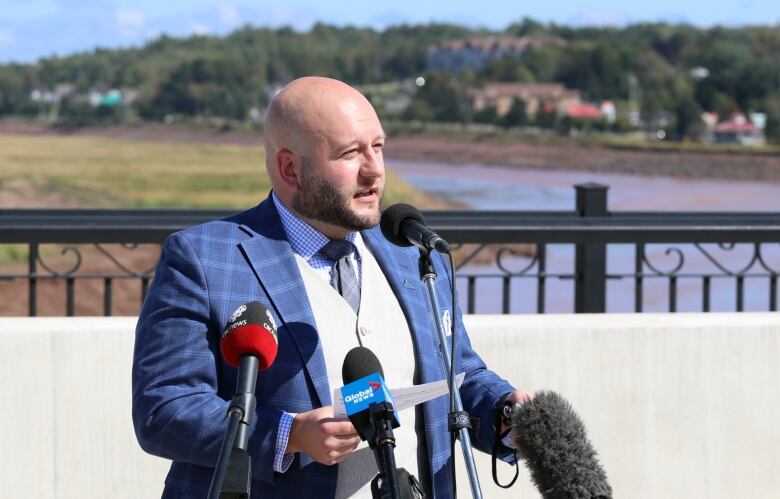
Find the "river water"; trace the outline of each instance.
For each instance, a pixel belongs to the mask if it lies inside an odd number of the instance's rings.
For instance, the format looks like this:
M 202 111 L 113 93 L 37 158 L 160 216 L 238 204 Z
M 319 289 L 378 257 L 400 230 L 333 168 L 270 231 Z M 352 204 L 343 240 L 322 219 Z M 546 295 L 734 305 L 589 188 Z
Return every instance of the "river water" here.
M 609 211 L 780 211 L 780 185 L 770 183 L 593 173 L 578 171 L 538 171 L 495 166 L 461 165 L 398 161 L 387 161 L 385 165 L 422 191 L 465 204 L 476 210 L 573 210 L 575 205 L 575 183 L 596 182 L 608 185 Z M 703 279 L 685 274 L 703 274 L 723 275 L 716 264 L 735 271 L 747 266 L 753 257 L 753 246 L 743 244 L 731 249 L 720 248 L 716 245 L 702 245 L 703 251 L 691 245 L 679 244 L 647 245 L 647 260 L 660 271 L 672 271 L 680 262 L 677 250 L 683 255 L 683 264 L 678 274 L 677 311 L 701 311 L 703 299 Z M 632 312 L 634 308 L 634 281 L 626 278 L 608 280 L 606 309 L 610 312 Z M 549 279 L 545 295 L 546 312 L 571 312 L 573 308 L 573 282 L 566 279 Z M 536 309 L 536 280 L 528 278 L 512 279 L 510 312 L 515 313 L 533 313 Z M 736 280 L 732 277 L 716 277 L 711 280 L 710 308 L 714 311 L 731 311 L 736 309 Z M 669 280 L 665 278 L 647 278 L 644 285 L 643 310 L 647 312 L 669 311 Z M 497 313 L 501 311 L 501 279 L 477 279 L 477 313 Z M 765 277 L 747 277 L 745 281 L 744 310 L 769 310 L 769 280 Z M 633 273 L 634 249 L 633 245 L 616 244 L 608 246 L 608 274 Z M 548 273 L 573 273 L 573 245 L 548 245 Z M 767 265 L 780 271 L 780 245 L 762 245 L 762 255 Z M 494 266 L 470 266 L 463 269 L 464 273 L 492 274 L 497 272 Z M 513 270 L 520 270 L 530 263 L 530 259 L 514 258 L 508 261 Z M 767 272 L 756 264 L 749 269 L 757 274 Z M 465 298 L 465 283 L 459 282 L 459 294 Z

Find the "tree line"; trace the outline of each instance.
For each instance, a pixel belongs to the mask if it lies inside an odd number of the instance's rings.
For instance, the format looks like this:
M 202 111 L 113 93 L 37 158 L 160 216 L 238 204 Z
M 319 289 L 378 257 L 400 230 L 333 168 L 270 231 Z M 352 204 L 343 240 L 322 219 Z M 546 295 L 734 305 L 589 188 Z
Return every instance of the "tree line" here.
M 635 104 L 646 124 L 673 118 L 681 136 L 696 135 L 701 111 L 713 111 L 724 117 L 734 112 L 766 112 L 770 127 L 776 127 L 780 116 L 780 27 L 700 28 L 688 25 L 638 24 L 621 28 L 601 27 L 571 27 L 525 19 L 500 31 L 478 30 L 446 24 L 389 27 L 384 30 L 318 24 L 305 33 L 286 28 L 244 27 L 224 37 L 198 35 L 180 39 L 162 36 L 141 47 L 115 50 L 101 49 L 64 57 L 46 57 L 32 64 L 0 64 L 0 116 L 34 116 L 47 112 L 47 104 L 30 98 L 33 90 L 49 90 L 66 83 L 74 90 L 57 103 L 59 116 L 93 115 L 94 120 L 119 120 L 128 112 L 142 119 L 158 120 L 168 115 L 224 117 L 239 120 L 247 119 L 250 108 L 265 108 L 274 88 L 298 76 L 315 74 L 334 77 L 361 86 L 425 77 L 427 83 L 417 91 L 402 118 L 447 121 L 471 121 L 475 118 L 468 108 L 468 90 L 489 81 L 520 82 L 558 82 L 580 91 L 585 100 L 610 99 L 625 105 Z M 427 47 L 447 40 L 487 36 L 541 36 L 553 36 L 564 42 L 528 48 L 520 58 L 508 57 L 494 61 L 486 67 L 456 75 L 426 73 Z M 91 110 L 78 98 L 93 89 L 107 90 L 112 88 L 133 89 L 137 95 L 129 109 Z

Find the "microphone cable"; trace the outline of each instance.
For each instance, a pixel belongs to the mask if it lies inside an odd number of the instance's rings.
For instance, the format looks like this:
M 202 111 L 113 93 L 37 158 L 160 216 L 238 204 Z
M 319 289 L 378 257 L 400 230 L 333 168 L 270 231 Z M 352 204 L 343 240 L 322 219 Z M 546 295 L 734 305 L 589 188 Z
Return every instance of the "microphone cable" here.
M 450 347 L 450 368 L 451 378 L 456 377 L 455 364 L 456 355 L 457 351 L 456 346 L 456 321 L 458 304 L 456 300 L 456 267 L 452 250 L 446 252 L 449 259 L 450 272 L 448 276 L 450 280 L 450 284 L 452 311 L 450 321 L 451 344 Z M 455 460 L 455 451 L 457 435 L 455 431 L 450 431 L 451 441 L 452 473 L 452 481 L 453 497 L 457 497 L 456 469 Z M 459 390 L 455 381 L 450 392 L 450 415 L 458 414 L 454 394 L 455 390 Z M 478 431 L 479 420 L 468 415 L 468 424 L 467 429 L 474 431 Z

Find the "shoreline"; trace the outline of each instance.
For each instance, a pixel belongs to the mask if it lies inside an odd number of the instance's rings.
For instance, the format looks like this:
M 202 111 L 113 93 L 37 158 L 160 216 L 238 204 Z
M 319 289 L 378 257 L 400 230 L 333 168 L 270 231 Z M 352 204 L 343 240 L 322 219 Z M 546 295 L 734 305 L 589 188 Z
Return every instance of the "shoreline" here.
M 597 173 L 612 173 L 656 177 L 660 176 L 695 179 L 726 179 L 780 183 L 780 154 L 764 153 L 747 150 L 742 153 L 727 150 L 721 151 L 640 150 L 629 148 L 617 148 L 601 145 L 582 145 L 573 140 L 554 145 L 536 144 L 521 141 L 513 142 L 476 136 L 424 134 L 413 136 L 407 134 L 390 138 L 385 149 L 385 159 L 412 162 L 430 162 L 450 165 L 493 166 L 531 170 L 564 171 L 585 171 Z M 262 144 L 262 135 L 259 131 L 247 130 L 223 131 L 196 126 L 151 124 L 139 126 L 108 126 L 63 130 L 36 123 L 0 122 L 0 134 L 68 136 L 191 144 L 206 143 L 230 145 L 258 146 Z
M 490 166 L 529 170 L 566 171 L 585 171 L 595 173 L 625 174 L 652 177 L 671 177 L 691 179 L 719 179 L 730 180 L 780 182 L 780 154 L 754 153 L 736 154 L 732 152 L 670 151 L 615 149 L 603 146 L 584 146 L 573 143 L 560 146 L 530 144 L 521 142 L 507 143 L 424 136 L 416 137 L 402 136 L 388 141 L 385 158 L 409 162 L 429 162 L 442 163 L 454 166 Z

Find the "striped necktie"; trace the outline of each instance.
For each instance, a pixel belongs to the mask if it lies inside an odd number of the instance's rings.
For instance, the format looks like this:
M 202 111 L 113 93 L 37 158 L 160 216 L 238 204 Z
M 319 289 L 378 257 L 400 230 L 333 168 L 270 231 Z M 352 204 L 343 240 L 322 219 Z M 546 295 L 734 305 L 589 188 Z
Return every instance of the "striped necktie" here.
M 360 286 L 356 272 L 351 261 L 351 256 L 355 248 L 354 244 L 346 240 L 330 240 L 327 244 L 322 247 L 319 252 L 336 263 L 330 271 L 330 283 L 333 288 L 337 290 L 357 314 L 360 304 Z

